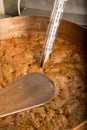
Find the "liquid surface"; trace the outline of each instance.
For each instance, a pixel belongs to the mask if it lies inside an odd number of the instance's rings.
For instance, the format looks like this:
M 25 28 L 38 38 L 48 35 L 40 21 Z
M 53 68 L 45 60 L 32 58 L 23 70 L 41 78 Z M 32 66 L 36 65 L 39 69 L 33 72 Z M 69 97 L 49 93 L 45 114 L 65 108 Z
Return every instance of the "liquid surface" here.
M 0 45 L 0 89 L 2 89 L 14 81 L 27 74 L 27 73 L 34 72 L 38 72 L 43 73 L 52 79 L 56 87 L 55 88 L 56 90 L 54 98 L 48 103 L 46 105 L 39 107 L 33 109 L 0 119 L 0 129 L 3 130 L 26 130 L 36 130 L 34 129 L 41 130 L 70 130 L 76 126 L 86 118 L 86 107 L 87 109 L 86 103 L 87 87 L 86 72 L 87 62 L 86 64 L 87 55 L 83 44 L 82 44 L 78 46 L 78 43 L 74 42 L 74 43 L 67 41 L 60 36 L 56 40 L 54 44 L 54 48 L 53 51 L 48 67 L 43 69 L 39 68 L 39 61 L 41 57 L 44 40 L 45 36 L 45 32 L 41 31 L 40 34 L 38 31 L 34 31 L 34 32 L 29 34 L 29 36 L 25 37 L 23 36 L 19 38 L 11 38 L 6 40 L 2 40 L 1 44 Z

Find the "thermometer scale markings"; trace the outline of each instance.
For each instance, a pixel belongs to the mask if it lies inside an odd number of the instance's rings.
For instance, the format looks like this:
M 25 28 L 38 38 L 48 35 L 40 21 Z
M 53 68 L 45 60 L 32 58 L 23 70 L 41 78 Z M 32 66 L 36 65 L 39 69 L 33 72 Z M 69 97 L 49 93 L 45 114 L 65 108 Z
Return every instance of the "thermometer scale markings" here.
M 55 0 L 53 10 L 50 18 L 50 22 L 48 26 L 47 33 L 46 37 L 45 42 L 44 52 L 42 58 L 43 56 L 42 60 L 44 60 L 42 62 L 44 63 L 48 61 L 49 57 L 52 52 L 52 49 L 53 45 L 56 35 L 57 29 L 59 25 L 62 13 L 64 9 L 65 1 L 68 1 L 66 0 Z

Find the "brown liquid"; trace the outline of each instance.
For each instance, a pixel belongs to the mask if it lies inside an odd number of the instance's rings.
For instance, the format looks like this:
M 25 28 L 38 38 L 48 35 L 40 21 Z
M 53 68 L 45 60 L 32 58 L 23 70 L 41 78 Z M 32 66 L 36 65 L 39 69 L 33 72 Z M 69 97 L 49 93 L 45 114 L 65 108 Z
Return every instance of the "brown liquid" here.
M 56 88 L 55 96 L 54 96 L 53 100 L 46 104 L 46 105 L 39 107 L 23 112 L 10 116 L 0 119 L 0 130 L 69 130 L 77 125 L 81 122 L 86 118 L 86 96 L 87 92 L 86 88 L 87 84 L 86 75 L 86 67 L 87 65 L 85 59 L 87 58 L 86 55 L 86 51 L 82 49 L 82 45 L 78 47 L 77 43 L 73 43 L 69 41 L 69 42 L 64 39 L 61 37 L 57 38 L 54 44 L 54 48 L 48 66 L 43 69 L 39 68 L 39 62 L 41 57 L 42 51 L 45 35 L 46 34 L 42 32 L 40 36 L 38 32 L 36 33 L 27 37 L 13 38 L 11 38 L 6 40 L 2 40 L 2 44 L 0 44 L 0 89 L 4 88 L 5 87 L 20 77 L 27 74 L 27 73 L 34 72 L 40 72 L 45 74 L 51 78 L 55 84 Z

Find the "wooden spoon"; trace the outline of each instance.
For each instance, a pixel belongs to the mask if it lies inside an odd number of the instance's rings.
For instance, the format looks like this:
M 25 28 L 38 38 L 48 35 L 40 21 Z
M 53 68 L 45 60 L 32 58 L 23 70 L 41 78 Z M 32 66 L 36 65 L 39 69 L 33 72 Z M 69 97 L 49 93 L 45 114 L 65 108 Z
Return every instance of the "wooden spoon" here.
M 0 89 L 0 117 L 2 117 L 15 113 L 26 110 L 42 105 L 46 103 L 51 99 L 52 99 L 53 95 L 54 95 L 55 89 L 53 82 L 46 76 L 40 73 L 31 73 L 21 78 L 5 88 L 4 87 L 1 91 Z

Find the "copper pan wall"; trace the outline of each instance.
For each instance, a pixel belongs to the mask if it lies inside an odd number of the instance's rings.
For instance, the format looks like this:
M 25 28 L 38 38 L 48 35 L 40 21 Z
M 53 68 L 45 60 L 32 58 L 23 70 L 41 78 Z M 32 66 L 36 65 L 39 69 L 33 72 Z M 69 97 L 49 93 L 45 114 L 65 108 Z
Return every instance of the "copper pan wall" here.
M 25 16 L 22 16 L 18 17 L 9 18 L 1 19 L 0 22 L 0 40 L 13 37 L 18 37 L 22 35 L 27 36 L 29 34 L 29 30 L 33 29 L 31 30 L 35 31 L 34 30 L 40 31 L 41 30 L 46 31 L 48 23 L 49 23 L 49 18 L 47 17 L 43 17 L 31 16 L 33 17 Z M 86 36 L 87 30 L 84 28 L 76 24 L 72 23 L 68 21 L 62 20 L 60 26 L 59 31 L 58 29 L 59 35 L 60 35 L 67 40 L 69 40 L 73 42 L 83 43 L 87 40 Z

